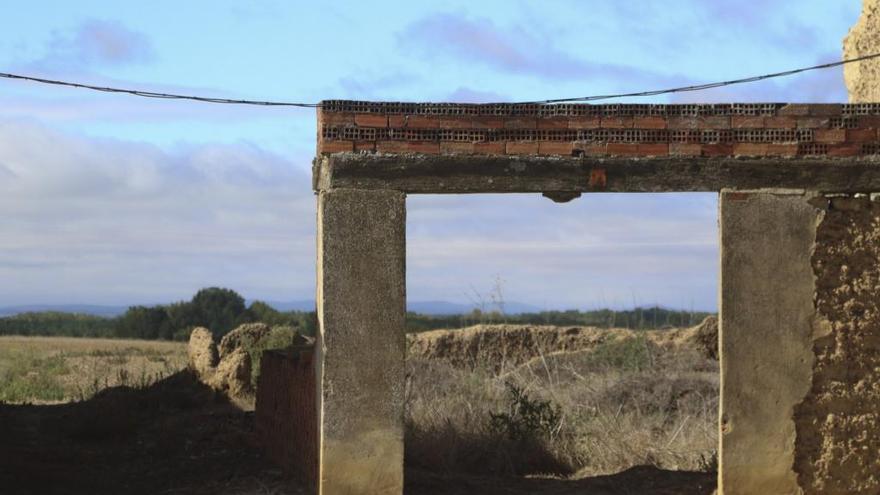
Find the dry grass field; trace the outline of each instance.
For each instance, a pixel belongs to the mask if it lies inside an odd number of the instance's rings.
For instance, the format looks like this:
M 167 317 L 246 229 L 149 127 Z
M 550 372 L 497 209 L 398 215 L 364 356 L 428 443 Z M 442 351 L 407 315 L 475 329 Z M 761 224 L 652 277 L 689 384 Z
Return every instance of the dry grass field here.
M 0 336 L 0 402 L 46 404 L 88 399 L 104 388 L 122 385 L 144 387 L 183 369 L 186 365 L 186 347 L 184 343 L 155 341 L 54 337 L 28 337 Z
M 410 337 L 406 393 L 406 494 L 448 495 L 463 493 L 509 494 L 546 493 L 555 495 L 635 493 L 690 495 L 709 495 L 714 489 L 715 451 L 717 443 L 718 362 L 707 345 L 715 336 L 697 329 L 641 331 L 506 325 L 424 333 Z M 294 494 L 302 492 L 264 459 L 253 434 L 253 417 L 181 371 L 186 365 L 186 345 L 172 342 L 34 337 L 0 337 L 0 404 L 0 436 L 0 464 L 15 467 L 15 479 L 0 479 L 11 493 L 237 493 Z M 30 481 L 19 486 L 23 472 Z
M 457 334 L 449 332 L 415 338 L 430 342 L 411 342 L 408 364 L 406 456 L 410 466 L 448 474 L 555 476 L 571 480 L 606 475 L 646 466 L 660 470 L 705 473 L 702 482 L 711 494 L 716 461 L 719 385 L 718 362 L 704 344 L 707 333 L 693 329 L 640 332 L 583 328 L 524 327 L 511 325 L 469 329 Z

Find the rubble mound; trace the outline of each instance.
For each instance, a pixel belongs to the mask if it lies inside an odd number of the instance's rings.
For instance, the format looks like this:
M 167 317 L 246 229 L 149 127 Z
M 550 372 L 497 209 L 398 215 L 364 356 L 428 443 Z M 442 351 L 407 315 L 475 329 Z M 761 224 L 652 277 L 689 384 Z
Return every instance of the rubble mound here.
M 219 360 L 218 353 L 212 334 L 207 328 L 199 327 L 193 330 L 190 337 L 187 349 L 189 366 L 201 379 L 207 379 L 212 376 Z
M 263 323 L 247 323 L 239 326 L 224 336 L 221 340 L 218 348 L 220 359 L 223 359 L 230 354 L 236 349 L 241 348 L 248 348 L 252 347 L 271 333 L 271 327 Z
M 216 389 L 227 393 L 230 397 L 237 398 L 251 397 L 254 393 L 251 383 L 252 363 L 250 355 L 244 348 L 239 347 L 234 349 L 222 358 L 209 384 Z
M 606 342 L 642 336 L 659 349 L 672 351 L 684 348 L 694 349 L 706 359 L 718 360 L 718 326 L 716 317 L 710 316 L 698 325 L 687 328 L 673 328 L 657 330 L 635 330 L 619 328 L 579 327 L 561 327 L 545 325 L 514 325 L 510 324 L 478 325 L 462 329 L 429 331 L 407 336 L 407 354 L 409 358 L 443 360 L 457 367 L 487 367 L 497 370 L 519 366 L 532 360 L 567 353 L 592 351 Z

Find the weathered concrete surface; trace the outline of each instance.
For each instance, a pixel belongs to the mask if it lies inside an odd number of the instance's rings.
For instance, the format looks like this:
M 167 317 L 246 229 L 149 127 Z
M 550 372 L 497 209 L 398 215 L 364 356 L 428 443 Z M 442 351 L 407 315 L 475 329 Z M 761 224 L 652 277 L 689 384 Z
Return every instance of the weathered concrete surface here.
M 372 495 L 401 494 L 403 489 L 403 400 L 405 373 L 405 195 L 397 191 L 378 190 L 370 191 L 341 189 L 321 192 L 318 198 L 318 304 L 319 326 L 317 370 L 321 402 L 318 406 L 321 422 L 319 493 L 323 495 L 368 494 Z
M 562 193 L 573 194 L 579 192 L 693 192 L 729 189 L 793 188 L 835 192 L 880 191 L 880 156 L 838 158 L 828 157 L 706 158 L 683 157 L 619 158 L 530 156 L 489 156 L 339 153 L 315 158 L 313 170 L 313 187 L 318 191 L 339 188 L 372 189 L 393 189 L 410 193 L 433 194 L 468 193 L 547 193 L 558 196 Z
M 811 392 L 796 409 L 797 434 L 795 468 L 805 493 L 811 495 L 880 494 L 880 261 L 880 204 L 865 198 L 834 198 L 818 227 L 812 262 L 816 277 L 816 308 L 823 324 L 813 346 L 815 356 Z
M 803 194 L 748 193 L 724 191 L 720 196 L 721 264 L 720 338 L 721 342 L 721 441 L 719 459 L 719 488 L 724 495 L 789 494 L 801 493 L 794 470 L 795 430 L 793 411 L 809 391 L 812 372 L 812 357 L 814 277 L 811 262 L 816 225 L 821 213 Z
M 845 38 L 843 44 L 844 59 L 851 59 L 876 53 L 880 53 L 880 0 L 863 0 L 863 6 L 861 16 Z M 866 61 L 844 65 L 844 77 L 849 93 L 849 101 L 853 103 L 875 103 L 880 101 L 880 60 L 874 59 Z

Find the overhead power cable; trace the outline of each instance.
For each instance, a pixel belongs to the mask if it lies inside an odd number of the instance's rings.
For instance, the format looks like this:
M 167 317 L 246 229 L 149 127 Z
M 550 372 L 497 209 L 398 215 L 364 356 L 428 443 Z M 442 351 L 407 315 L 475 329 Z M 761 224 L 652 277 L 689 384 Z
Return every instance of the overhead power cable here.
M 542 104 L 585 102 L 632 97 L 654 96 L 667 94 L 698 91 L 789 76 L 809 71 L 831 68 L 872 59 L 880 58 L 880 52 L 855 58 L 779 72 L 725 81 L 671 88 L 636 92 L 541 100 L 519 103 Z M 207 103 L 285 107 L 320 108 L 322 103 L 311 103 L 220 98 L 203 96 L 156 92 L 143 90 L 100 86 L 10 73 L 0 72 L 0 77 L 10 79 L 111 93 L 119 93 L 148 98 L 197 101 Z

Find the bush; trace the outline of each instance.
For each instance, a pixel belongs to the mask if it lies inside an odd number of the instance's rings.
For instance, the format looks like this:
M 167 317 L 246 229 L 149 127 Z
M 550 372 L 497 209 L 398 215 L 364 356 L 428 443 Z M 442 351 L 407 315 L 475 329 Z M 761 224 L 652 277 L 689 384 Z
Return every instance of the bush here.
M 508 411 L 500 413 L 490 413 L 490 430 L 496 433 L 503 433 L 510 439 L 516 441 L 539 439 L 551 439 L 560 425 L 562 415 L 559 406 L 553 404 L 548 400 L 544 401 L 530 398 L 522 388 L 510 382 L 505 383 L 508 395 Z

